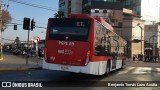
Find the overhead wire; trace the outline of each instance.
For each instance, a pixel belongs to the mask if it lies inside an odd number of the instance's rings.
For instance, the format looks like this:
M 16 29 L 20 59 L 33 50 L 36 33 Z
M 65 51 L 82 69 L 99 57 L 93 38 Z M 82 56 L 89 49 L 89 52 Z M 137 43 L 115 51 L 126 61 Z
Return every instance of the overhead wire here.
M 9 41 L 16 41 L 14 40 L 4 38 L 1 39 Z
M 47 25 L 46 23 L 36 22 L 36 24 Z M 13 20 L 23 22 L 23 20 L 15 19 L 17 18 L 12 18 Z
M 43 9 L 53 11 L 59 11 L 57 9 L 53 9 L 52 7 L 45 6 L 36 4 L 25 2 L 20 1 L 16 0 L 8 0 L 10 1 L 21 4 L 30 6 Z

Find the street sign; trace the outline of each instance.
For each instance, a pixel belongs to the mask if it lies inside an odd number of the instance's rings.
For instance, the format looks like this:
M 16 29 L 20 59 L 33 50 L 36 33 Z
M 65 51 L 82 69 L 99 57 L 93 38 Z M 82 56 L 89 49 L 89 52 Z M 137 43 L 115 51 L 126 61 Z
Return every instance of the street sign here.
M 35 44 L 39 43 L 40 39 L 38 36 L 35 36 L 33 39 L 34 43 L 37 43 Z

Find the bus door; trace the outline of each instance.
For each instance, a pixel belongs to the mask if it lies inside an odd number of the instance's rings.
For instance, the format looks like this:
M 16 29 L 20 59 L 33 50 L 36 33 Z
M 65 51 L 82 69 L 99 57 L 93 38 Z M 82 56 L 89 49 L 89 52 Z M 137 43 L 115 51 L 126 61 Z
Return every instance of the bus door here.
M 113 38 L 113 43 L 112 41 L 113 45 L 113 48 L 112 46 L 113 51 L 112 56 L 112 69 L 116 69 L 117 61 L 118 54 L 119 50 L 119 44 L 118 40 L 119 38 L 115 36 Z

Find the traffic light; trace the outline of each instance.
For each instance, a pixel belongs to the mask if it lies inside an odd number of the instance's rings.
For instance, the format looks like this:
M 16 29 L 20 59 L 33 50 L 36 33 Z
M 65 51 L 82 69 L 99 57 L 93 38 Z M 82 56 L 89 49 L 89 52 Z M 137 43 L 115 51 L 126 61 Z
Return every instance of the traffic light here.
M 31 24 L 31 29 L 32 31 L 35 27 L 35 23 L 34 19 L 32 19 Z
M 23 29 L 26 30 L 30 30 L 30 18 L 24 18 L 23 25 Z
M 17 25 L 14 25 L 14 30 L 17 30 Z

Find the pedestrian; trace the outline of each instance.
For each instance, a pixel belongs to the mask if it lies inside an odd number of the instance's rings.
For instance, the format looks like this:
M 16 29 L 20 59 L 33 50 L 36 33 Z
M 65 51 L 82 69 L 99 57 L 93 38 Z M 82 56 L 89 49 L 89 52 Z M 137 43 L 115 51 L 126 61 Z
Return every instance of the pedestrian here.
M 151 62 L 152 60 L 152 56 L 150 54 L 148 58 L 150 59 L 147 61 Z
M 158 61 L 157 60 L 157 56 L 155 54 L 154 58 L 154 62 Z
M 146 58 L 146 62 L 149 62 L 149 55 L 147 55 Z
M 133 56 L 133 61 L 135 61 L 135 56 Z
M 145 60 L 144 60 L 146 63 L 147 59 L 147 55 L 144 55 Z
M 159 54 L 157 57 L 157 58 L 159 62 Z
M 141 53 L 141 61 L 143 61 L 144 57 L 143 53 L 142 55 Z
M 159 63 L 159 54 L 157 57 L 158 60 L 157 60 Z
M 38 56 L 41 60 L 42 55 L 41 54 L 41 50 L 42 49 L 38 48 Z

